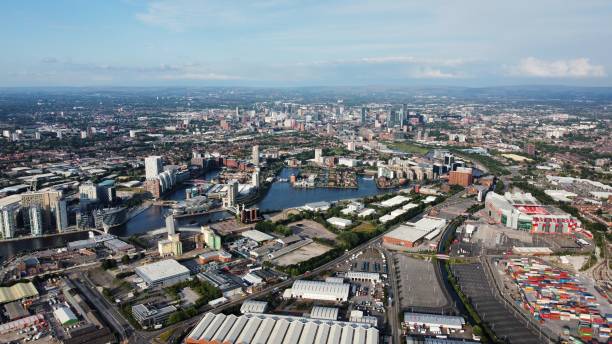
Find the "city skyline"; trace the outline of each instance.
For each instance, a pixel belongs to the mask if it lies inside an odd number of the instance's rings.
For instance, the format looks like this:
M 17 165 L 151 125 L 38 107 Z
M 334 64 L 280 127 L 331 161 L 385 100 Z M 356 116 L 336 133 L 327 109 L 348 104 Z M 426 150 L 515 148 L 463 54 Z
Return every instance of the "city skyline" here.
M 442 1 L 429 3 L 382 1 L 336 1 L 332 3 L 275 0 L 271 1 L 221 3 L 210 1 L 127 1 L 81 3 L 73 1 L 16 3 L 0 5 L 0 18 L 4 24 L 0 37 L 4 43 L 4 53 L 0 58 L 0 87 L 51 86 L 354 86 L 381 85 L 422 86 L 466 86 L 541 85 L 612 86 L 610 46 L 605 44 L 612 36 L 612 4 L 604 1 L 558 3 L 550 1 L 504 4 L 475 1 L 456 3 Z

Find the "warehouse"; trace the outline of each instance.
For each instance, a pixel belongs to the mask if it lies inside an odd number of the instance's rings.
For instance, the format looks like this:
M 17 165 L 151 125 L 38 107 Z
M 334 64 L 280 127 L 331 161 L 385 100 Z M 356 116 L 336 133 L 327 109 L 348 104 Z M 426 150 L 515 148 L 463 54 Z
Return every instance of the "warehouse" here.
M 186 344 L 233 343 L 263 343 L 267 344 L 298 343 L 306 342 L 310 343 L 369 344 L 378 344 L 379 331 L 368 324 L 312 319 L 308 318 L 266 314 L 247 314 L 240 316 L 220 314 L 206 313 L 200 321 L 184 340 Z
M 172 314 L 178 310 L 174 305 L 169 305 L 162 307 L 158 307 L 150 305 L 140 304 L 136 305 L 132 306 L 132 314 L 134 318 L 140 325 L 145 327 L 152 326 L 158 324 L 163 324 L 170 316 Z
M 410 248 L 414 247 L 430 234 L 441 230 L 446 224 L 446 220 L 439 218 L 426 216 L 414 223 L 407 223 L 386 234 L 383 238 L 383 242 L 388 245 L 405 247 Z M 438 234 L 437 232 L 434 236 Z
M 350 220 L 337 217 L 332 217 L 328 219 L 327 218 L 327 222 L 336 227 L 344 229 L 345 228 L 349 227 L 352 223 L 352 221 Z
M 339 312 L 338 308 L 332 307 L 331 307 L 314 306 L 311 311 L 310 316 L 311 319 L 332 320 L 334 321 L 338 319 L 338 312 Z
M 135 268 L 135 273 L 145 281 L 148 287 L 154 287 L 158 286 L 167 287 L 186 280 L 189 279 L 190 274 L 189 269 L 172 259 L 167 259 Z
M 240 234 L 244 237 L 250 239 L 259 243 L 267 241 L 274 239 L 275 238 L 263 232 L 256 230 L 248 230 Z
M 441 329 L 461 330 L 465 324 L 463 317 L 432 314 L 418 313 L 404 312 L 404 323 L 410 327 L 425 327 L 431 332 L 437 332 Z
M 290 298 L 307 299 L 327 301 L 347 301 L 349 296 L 350 284 L 330 283 L 319 281 L 296 280 L 293 284 L 292 288 L 286 289 L 284 293 L 284 298 Z
M 356 281 L 367 281 L 373 283 L 377 283 L 381 281 L 379 273 L 362 272 L 350 271 L 345 274 L 345 278 Z
M 411 200 L 411 198 L 400 195 L 394 197 L 384 201 L 380 202 L 380 205 L 385 208 L 394 207 Z
M 53 313 L 55 317 L 58 321 L 60 323 L 64 326 L 70 325 L 75 323 L 79 321 L 78 320 L 77 318 L 70 308 L 66 307 L 61 307 L 54 310 Z
M 18 300 L 38 298 L 39 294 L 36 288 L 32 282 L 28 282 L 26 283 L 17 283 L 10 287 L 0 287 L 0 304 L 2 304 Z
M 266 312 L 268 305 L 268 303 L 264 301 L 249 300 L 245 301 L 244 301 L 240 309 L 241 314 L 254 313 L 262 313 Z

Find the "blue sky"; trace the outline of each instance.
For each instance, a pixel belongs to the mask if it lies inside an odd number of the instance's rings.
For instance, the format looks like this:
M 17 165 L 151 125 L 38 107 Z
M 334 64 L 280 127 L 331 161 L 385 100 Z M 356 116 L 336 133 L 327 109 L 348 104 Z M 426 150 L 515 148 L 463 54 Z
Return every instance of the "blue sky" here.
M 329 85 L 451 85 L 474 86 L 532 84 L 556 84 L 612 87 L 612 1 L 588 0 L 441 1 L 283 0 L 153 0 L 25 1 L 0 2 L 0 86 L 142 86 L 187 85 L 304 86 Z

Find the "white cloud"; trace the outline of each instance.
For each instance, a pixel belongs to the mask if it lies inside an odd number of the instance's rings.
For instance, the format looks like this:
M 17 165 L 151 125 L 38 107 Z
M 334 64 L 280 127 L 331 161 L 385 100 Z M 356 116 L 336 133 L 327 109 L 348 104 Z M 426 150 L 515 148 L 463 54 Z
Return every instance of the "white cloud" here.
M 297 63 L 300 66 L 320 66 L 333 65 L 356 64 L 401 64 L 414 65 L 437 66 L 446 66 L 450 67 L 463 65 L 476 61 L 474 60 L 468 60 L 456 58 L 432 58 L 409 56 L 381 56 L 377 57 L 367 57 L 355 59 L 341 59 L 306 62 Z
M 446 72 L 439 69 L 426 68 L 413 73 L 411 76 L 415 78 L 424 79 L 441 79 L 460 78 L 464 76 L 459 73 Z
M 548 78 L 577 78 L 602 77 L 606 77 L 606 71 L 602 65 L 593 65 L 588 58 L 580 58 L 568 60 L 557 60 L 549 61 L 538 59 L 533 57 L 529 57 L 521 60 L 519 65 L 510 69 L 511 74 L 526 76 Z
M 167 80 L 191 80 L 214 81 L 242 80 L 242 78 L 238 76 L 229 75 L 213 73 L 204 73 L 191 72 L 187 73 L 172 74 L 162 75 L 160 79 Z

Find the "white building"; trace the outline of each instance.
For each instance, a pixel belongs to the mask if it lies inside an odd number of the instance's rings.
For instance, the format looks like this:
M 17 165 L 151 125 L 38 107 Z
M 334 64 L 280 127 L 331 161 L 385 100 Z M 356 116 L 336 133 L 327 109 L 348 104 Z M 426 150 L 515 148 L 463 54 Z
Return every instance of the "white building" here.
M 92 182 L 88 182 L 81 184 L 79 187 L 79 198 L 82 199 L 88 199 L 92 201 L 98 201 L 98 190 L 97 185 Z
M 189 269 L 172 259 L 167 259 L 135 268 L 134 272 L 146 282 L 149 287 L 161 286 L 165 287 L 170 286 L 183 281 L 189 279 L 190 275 Z
M 333 320 L 334 321 L 338 319 L 338 312 L 339 312 L 338 308 L 334 307 L 330 307 L 314 306 L 311 311 L 310 316 L 310 318 L 315 319 L 329 320 Z
M 398 206 L 399 205 L 406 202 L 410 201 L 412 199 L 409 197 L 404 196 L 400 195 L 398 195 L 394 197 L 381 202 L 381 206 L 389 208 L 390 207 Z
M 240 316 L 220 314 L 214 314 L 209 312 L 204 315 L 200 321 L 184 340 L 188 344 L 211 343 L 261 343 L 270 344 L 293 343 L 301 343 L 378 344 L 379 331 L 370 324 L 364 323 L 347 322 L 270 314 L 245 314 Z
M 457 316 L 452 316 L 432 314 L 418 313 L 404 312 L 404 323 L 411 327 L 414 326 L 423 326 L 433 331 L 430 332 L 439 332 L 440 329 L 445 328 L 443 329 L 461 330 L 465 324 L 463 317 Z
M 254 145 L 252 148 L 252 162 L 255 166 L 259 166 L 259 159 L 260 155 L 259 150 L 259 145 Z
M 145 173 L 146 179 L 154 179 L 163 171 L 163 167 L 162 160 L 161 156 L 150 156 L 146 158 L 145 159 Z
M 292 298 L 328 301 L 347 301 L 349 296 L 350 284 L 330 283 L 319 281 L 297 280 L 293 284 L 292 288 L 286 289 L 284 296 L 288 296 Z
M 248 300 L 247 300 L 242 303 L 242 305 L 239 311 L 243 314 L 252 313 L 265 313 L 268 307 L 268 303 L 264 301 Z
M 327 218 L 327 222 L 336 227 L 341 228 L 345 228 L 349 227 L 352 223 L 352 221 L 350 220 L 337 217 L 333 217 L 328 219 Z

